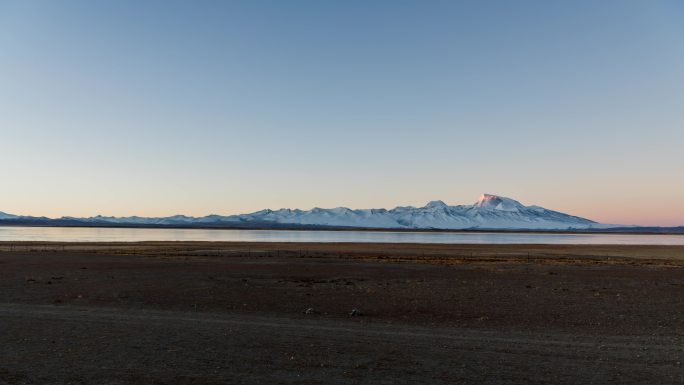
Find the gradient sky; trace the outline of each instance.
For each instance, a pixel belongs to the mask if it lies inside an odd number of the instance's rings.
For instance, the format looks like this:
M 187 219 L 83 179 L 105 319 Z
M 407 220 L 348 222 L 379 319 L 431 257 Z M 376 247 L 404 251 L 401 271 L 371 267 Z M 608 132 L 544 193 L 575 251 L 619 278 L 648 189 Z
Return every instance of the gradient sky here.
M 195 215 L 244 213 L 264 208 L 345 206 L 359 208 L 422 205 L 436 198 L 451 204 L 473 203 L 482 193 L 492 193 L 609 223 L 656 225 L 684 225 L 684 3 L 675 1 L 239 1 L 0 1 L 0 211 L 29 215 Z

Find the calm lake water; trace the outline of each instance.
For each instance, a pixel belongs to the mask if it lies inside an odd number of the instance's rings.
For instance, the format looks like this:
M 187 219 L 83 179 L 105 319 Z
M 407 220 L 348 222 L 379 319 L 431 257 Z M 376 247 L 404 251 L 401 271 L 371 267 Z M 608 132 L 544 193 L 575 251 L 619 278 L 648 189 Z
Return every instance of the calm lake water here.
M 242 241 L 265 242 L 376 242 L 399 243 L 434 243 L 457 244 L 473 243 L 480 244 L 607 244 L 684 245 L 684 235 L 641 235 L 619 234 L 549 234 L 527 233 L 444 233 L 410 232 L 322 231 L 252 230 L 171 229 L 84 228 L 18 227 L 0 227 L 0 241 L 90 242 L 186 241 Z

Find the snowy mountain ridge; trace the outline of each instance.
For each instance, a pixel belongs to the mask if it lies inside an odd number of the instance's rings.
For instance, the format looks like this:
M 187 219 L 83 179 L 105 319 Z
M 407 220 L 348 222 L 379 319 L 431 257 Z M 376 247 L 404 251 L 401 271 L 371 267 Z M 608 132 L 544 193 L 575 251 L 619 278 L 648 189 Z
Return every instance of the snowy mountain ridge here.
M 0 212 L 0 219 L 13 219 L 18 218 L 18 216 L 10 214 L 4 213 L 5 212 Z
M 130 217 L 114 217 L 98 216 L 86 218 L 64 217 L 57 220 L 97 225 L 192 226 L 207 226 L 218 225 L 222 226 L 258 224 L 265 227 L 273 226 L 313 226 L 390 229 L 434 229 L 457 230 L 469 229 L 562 230 L 600 229 L 616 226 L 600 224 L 591 220 L 535 206 L 526 206 L 513 199 L 485 193 L 475 204 L 450 206 L 439 200 L 429 202 L 424 207 L 402 206 L 391 209 L 352 209 L 341 207 L 328 209 L 314 208 L 310 210 L 288 209 L 271 210 L 267 209 L 247 214 L 225 216 L 213 215 L 202 217 L 192 217 L 181 215 L 167 217 L 151 218 L 134 216 Z M 0 213 L 0 219 L 30 218 Z

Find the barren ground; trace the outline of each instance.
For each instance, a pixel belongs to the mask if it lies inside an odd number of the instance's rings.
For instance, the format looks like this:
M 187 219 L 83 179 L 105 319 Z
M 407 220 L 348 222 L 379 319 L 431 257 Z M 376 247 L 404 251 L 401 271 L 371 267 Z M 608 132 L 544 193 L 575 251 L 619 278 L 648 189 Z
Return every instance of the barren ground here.
M 0 384 L 395 384 L 644 383 L 684 383 L 684 246 L 589 246 L 207 243 L 74 244 L 0 243 Z M 348 316 L 355 307 L 362 315 Z

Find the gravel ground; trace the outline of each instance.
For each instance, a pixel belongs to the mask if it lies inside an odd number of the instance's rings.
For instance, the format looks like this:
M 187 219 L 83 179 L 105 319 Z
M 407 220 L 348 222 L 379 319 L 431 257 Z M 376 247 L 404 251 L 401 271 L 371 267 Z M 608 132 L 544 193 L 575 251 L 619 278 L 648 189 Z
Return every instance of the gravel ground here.
M 287 245 L 222 245 L 222 253 L 198 252 L 216 249 L 216 245 L 176 244 L 171 246 L 141 245 L 135 250 L 110 245 L 86 248 L 57 246 L 0 252 L 0 384 L 400 384 L 645 383 L 684 383 L 684 315 L 684 273 L 680 258 L 681 248 L 660 248 L 629 251 L 564 247 L 554 254 L 553 247 L 516 246 L 513 254 L 505 256 L 502 246 L 479 246 L 469 252 L 452 246 L 407 246 L 397 249 L 375 245 L 307 245 L 309 255 L 286 254 Z M 358 309 L 358 316 L 350 317 L 351 309 Z

